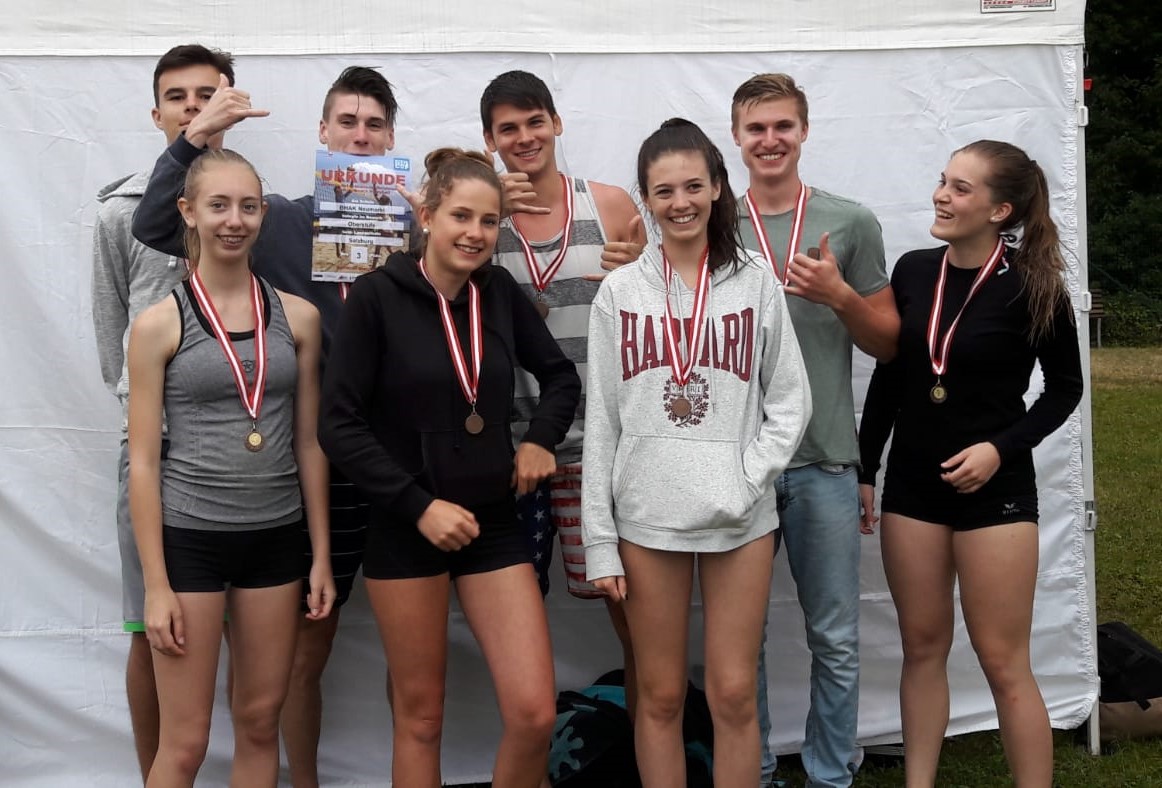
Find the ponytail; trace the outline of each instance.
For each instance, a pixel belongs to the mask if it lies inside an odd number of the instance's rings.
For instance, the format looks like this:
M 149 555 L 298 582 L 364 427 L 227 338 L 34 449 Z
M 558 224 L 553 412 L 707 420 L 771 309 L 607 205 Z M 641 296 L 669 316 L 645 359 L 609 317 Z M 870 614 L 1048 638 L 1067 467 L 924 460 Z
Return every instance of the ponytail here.
M 191 205 L 196 201 L 201 177 L 211 165 L 232 163 L 244 165 L 254 176 L 259 185 L 260 195 L 262 191 L 262 181 L 252 164 L 240 154 L 230 149 L 210 149 L 195 159 L 188 168 L 181 197 Z M 201 255 L 200 242 L 197 227 L 185 226 L 183 238 L 188 266 L 188 272 L 193 272 L 197 267 Z
M 1068 299 L 1064 279 L 1065 266 L 1058 230 L 1050 215 L 1048 183 L 1042 168 L 1022 150 L 1008 143 L 981 139 L 956 151 L 973 153 L 988 162 L 989 174 L 985 180 L 995 203 L 1009 202 L 1013 210 L 1000 227 L 1000 233 L 1015 241 L 1018 228 L 1021 236 L 1013 264 L 1021 277 L 1030 315 L 1028 339 L 1035 343 L 1051 334 L 1055 314 Z
M 673 118 L 666 121 L 644 141 L 639 151 L 637 167 L 638 187 L 643 196 L 648 194 L 648 168 L 663 155 L 675 152 L 693 152 L 701 154 L 705 161 L 712 183 L 720 189 L 719 197 L 712 203 L 707 228 L 709 253 L 707 267 L 712 272 L 725 265 L 735 268 L 743 261 L 741 237 L 739 231 L 739 212 L 729 181 L 728 172 L 721 152 L 696 124 L 681 118 Z

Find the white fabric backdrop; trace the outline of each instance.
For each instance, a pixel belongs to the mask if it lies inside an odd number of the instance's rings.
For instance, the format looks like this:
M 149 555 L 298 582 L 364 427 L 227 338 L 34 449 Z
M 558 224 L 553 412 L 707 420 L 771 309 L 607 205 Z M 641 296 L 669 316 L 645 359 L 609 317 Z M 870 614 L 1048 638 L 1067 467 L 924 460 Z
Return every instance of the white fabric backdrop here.
M 136 777 L 122 680 L 127 639 L 120 631 L 119 574 L 113 519 L 119 411 L 98 375 L 89 311 L 89 258 L 95 192 L 118 175 L 149 167 L 164 143 L 148 119 L 154 57 L 177 40 L 152 44 L 149 56 L 0 57 L 0 169 L 5 209 L 0 215 L 0 244 L 8 273 L 0 292 L 0 367 L 7 373 L 0 401 L 0 520 L 8 536 L 0 560 L 0 760 L 5 785 L 126 785 Z M 559 146 L 561 165 L 575 174 L 631 187 L 636 147 L 662 119 L 680 114 L 698 121 L 723 148 L 737 189 L 746 182 L 729 134 L 729 98 L 737 84 L 760 69 L 794 73 L 811 97 L 811 135 L 803 150 L 806 181 L 863 201 L 881 217 L 890 264 L 906 249 L 930 245 L 931 189 L 951 150 L 981 136 L 1006 139 L 1026 147 L 1048 172 L 1056 217 L 1076 254 L 1078 149 L 1074 107 L 1080 66 L 1075 46 L 1022 46 L 769 54 L 407 54 L 368 56 L 247 56 L 237 62 L 238 80 L 272 116 L 236 128 L 227 144 L 250 156 L 273 190 L 293 196 L 309 192 L 319 106 L 328 83 L 350 62 L 383 66 L 401 101 L 396 148 L 418 156 L 441 144 L 480 146 L 478 95 L 491 76 L 513 67 L 532 69 L 550 84 L 566 129 Z M 1097 690 L 1084 571 L 1082 525 L 1081 421 L 1076 415 L 1037 451 L 1043 518 L 1033 657 L 1054 725 L 1073 728 L 1088 715 Z M 321 771 L 327 785 L 385 785 L 390 755 L 390 720 L 383 694 L 384 664 L 366 600 L 359 594 L 347 609 L 327 676 Z M 497 734 L 494 700 L 479 653 L 461 620 L 453 616 L 444 777 L 451 782 L 486 779 Z M 863 558 L 861 742 L 898 741 L 898 635 L 875 540 L 867 539 Z M 769 655 L 775 747 L 794 752 L 802 738 L 809 662 L 789 575 L 780 557 L 772 592 Z M 550 605 L 560 687 L 585 685 L 619 660 L 601 605 L 568 598 L 559 568 Z M 990 697 L 959 622 L 951 664 L 953 733 L 996 726 Z M 202 782 L 222 784 L 229 770 L 229 722 L 220 702 Z M 871 363 L 860 356 L 854 386 L 860 402 Z M 1075 265 L 1069 283 L 1076 298 L 1080 271 Z

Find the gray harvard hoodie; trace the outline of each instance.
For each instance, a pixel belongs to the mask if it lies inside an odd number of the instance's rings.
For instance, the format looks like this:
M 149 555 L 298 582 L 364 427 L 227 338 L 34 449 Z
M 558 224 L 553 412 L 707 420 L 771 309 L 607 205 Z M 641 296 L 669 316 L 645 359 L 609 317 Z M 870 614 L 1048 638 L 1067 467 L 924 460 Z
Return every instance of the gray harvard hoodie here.
M 103 379 L 111 391 L 120 399 L 123 409 L 122 431 L 127 427 L 124 415 L 128 392 L 128 381 L 125 352 L 131 323 L 141 311 L 166 297 L 180 282 L 186 271 L 183 260 L 154 250 L 135 240 L 131 232 L 132 218 L 150 177 L 149 171 L 112 182 L 97 194 L 98 206 L 94 232 L 91 290 L 93 322 Z
M 811 414 L 811 398 L 807 377 L 782 290 L 764 259 L 748 252 L 748 260 L 733 271 L 726 265 L 712 275 L 706 313 L 709 330 L 685 393 L 692 407 L 684 418 L 675 413 L 671 404 L 678 394 L 662 332 L 665 298 L 660 252 L 650 247 L 636 264 L 624 266 L 606 277 L 593 303 L 588 340 L 588 392 L 583 457 L 583 535 L 588 580 L 625 574 L 617 549 L 620 538 L 651 549 L 687 552 L 725 552 L 779 528 L 773 480 L 784 470 L 800 442 Z M 672 314 L 688 319 L 693 310 L 693 292 L 673 273 L 670 292 Z

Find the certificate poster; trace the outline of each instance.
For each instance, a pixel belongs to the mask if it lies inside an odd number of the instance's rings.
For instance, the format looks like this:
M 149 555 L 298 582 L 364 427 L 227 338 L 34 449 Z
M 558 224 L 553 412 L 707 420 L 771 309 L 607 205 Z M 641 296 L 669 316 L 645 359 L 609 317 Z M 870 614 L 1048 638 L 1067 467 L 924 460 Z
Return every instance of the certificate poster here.
M 410 159 L 404 155 L 360 156 L 321 150 L 317 152 L 315 165 L 314 224 L 312 256 L 312 281 L 348 282 L 384 264 L 391 253 L 409 248 L 413 217 L 410 206 L 397 189 L 398 185 L 413 191 Z
M 1011 13 L 1029 11 L 1056 11 L 1056 0 L 981 0 L 981 13 Z

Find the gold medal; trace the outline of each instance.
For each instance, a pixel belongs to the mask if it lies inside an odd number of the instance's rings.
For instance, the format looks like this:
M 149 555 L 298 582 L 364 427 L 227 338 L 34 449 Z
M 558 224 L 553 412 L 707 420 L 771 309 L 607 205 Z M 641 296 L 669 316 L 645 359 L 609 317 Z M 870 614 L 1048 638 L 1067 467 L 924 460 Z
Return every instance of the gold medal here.
M 205 290 L 198 274 L 195 270 L 189 280 L 195 301 L 210 324 L 213 333 L 228 360 L 240 398 L 253 427 L 244 439 L 245 448 L 251 452 L 260 452 L 264 447 L 264 437 L 257 429 L 257 421 L 263 399 L 267 376 L 266 331 L 259 280 L 251 274 L 251 305 L 255 323 L 254 337 L 255 367 L 253 387 L 247 384 L 243 365 L 213 302 Z
M 264 447 L 264 436 L 255 428 L 246 435 L 245 442 L 246 448 L 252 452 L 260 452 Z
M 948 394 L 946 387 L 939 381 L 930 389 L 930 399 L 935 404 L 942 404 L 947 400 Z

